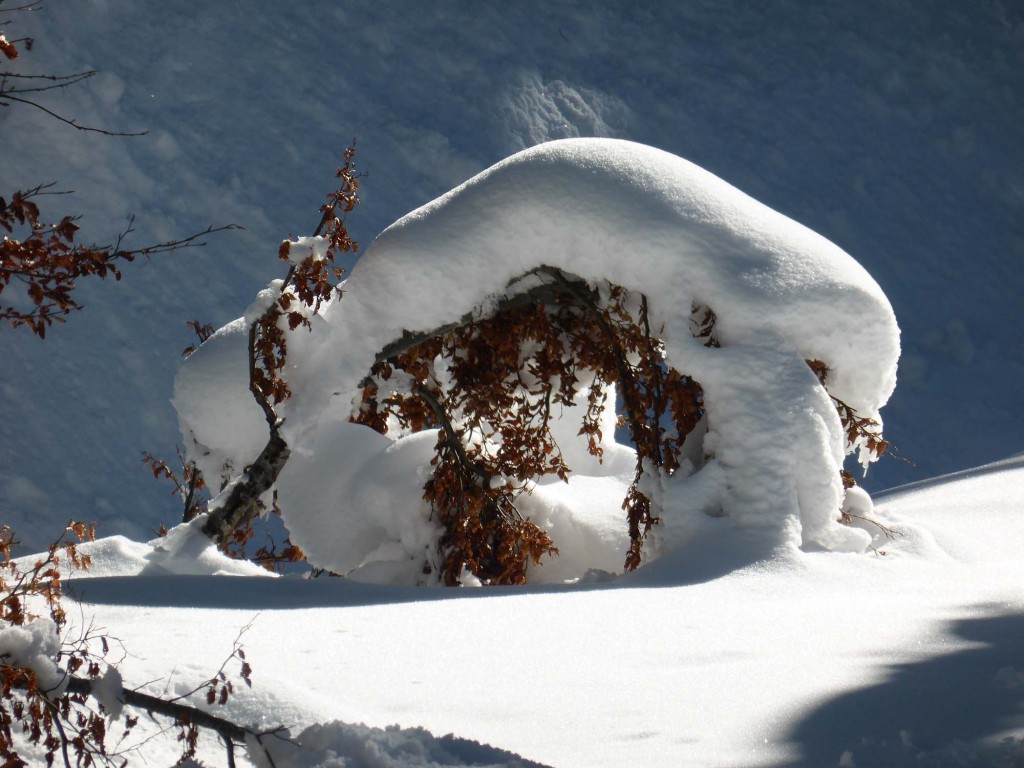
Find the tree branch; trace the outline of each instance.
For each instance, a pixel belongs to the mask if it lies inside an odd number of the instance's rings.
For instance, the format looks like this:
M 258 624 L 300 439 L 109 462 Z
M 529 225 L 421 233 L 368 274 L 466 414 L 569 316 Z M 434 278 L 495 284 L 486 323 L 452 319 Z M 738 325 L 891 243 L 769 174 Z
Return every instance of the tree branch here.
M 461 436 L 452 424 L 447 410 L 443 407 L 434 394 L 422 385 L 416 384 L 413 388 L 413 393 L 422 398 L 438 418 L 446 435 L 447 442 L 455 452 L 459 462 L 465 472 L 475 474 L 484 488 L 488 488 L 492 475 L 477 463 L 470 460 L 463 445 Z
M 42 111 L 48 115 L 76 129 L 81 131 L 98 133 L 109 136 L 142 136 L 148 134 L 148 131 L 134 132 L 118 132 L 82 125 L 71 119 L 65 117 L 32 100 L 18 97 L 12 96 L 10 92 L 0 94 L 0 100 L 3 100 L 26 104 Z
M 64 76 L 48 75 L 27 75 L 19 73 L 7 72 L 0 73 L 0 101 L 9 97 L 9 94 L 20 94 L 42 92 L 64 88 L 74 85 L 97 74 L 94 70 Z M 39 87 L 27 88 L 11 87 L 7 85 L 7 79 L 16 80 L 48 81 L 52 84 Z
M 203 526 L 203 532 L 218 544 L 226 541 L 232 532 L 259 514 L 259 498 L 271 488 L 290 456 L 290 449 L 275 427 L 272 432 L 269 440 L 257 459 L 248 467 L 244 475 L 232 488 L 227 498 L 221 506 L 211 511 L 207 520 Z
M 125 705 L 140 709 L 152 714 L 162 715 L 213 731 L 226 740 L 244 743 L 248 734 L 258 738 L 273 731 L 255 731 L 191 705 L 170 701 L 135 690 L 122 688 L 121 697 Z M 67 693 L 92 696 L 92 683 L 87 679 L 74 676 L 68 676 Z
M 386 345 L 376 354 L 374 363 L 388 362 L 393 364 L 400 355 L 430 339 L 467 328 L 474 324 L 478 318 L 472 313 L 467 313 L 458 320 L 426 331 L 417 331 L 403 330 L 402 336 Z M 495 303 L 493 314 L 541 302 L 546 306 L 554 305 L 560 293 L 552 283 L 541 283 L 523 291 L 504 296 Z M 565 284 L 572 286 L 577 290 L 582 290 L 586 285 L 585 281 L 570 279 L 557 269 Z M 522 279 L 533 274 L 548 274 L 544 270 L 554 270 L 554 268 L 542 267 L 527 273 L 511 282 L 510 286 Z

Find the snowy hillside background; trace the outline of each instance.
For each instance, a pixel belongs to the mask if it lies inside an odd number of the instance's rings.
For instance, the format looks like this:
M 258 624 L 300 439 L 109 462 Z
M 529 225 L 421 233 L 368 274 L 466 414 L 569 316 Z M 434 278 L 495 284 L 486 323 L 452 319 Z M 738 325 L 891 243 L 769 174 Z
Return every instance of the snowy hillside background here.
M 513 151 L 549 138 L 595 135 L 634 139 L 683 156 L 839 244 L 867 267 L 892 301 L 904 335 L 898 389 L 885 414 L 886 433 L 917 468 L 890 459 L 876 466 L 865 484 L 874 490 L 994 460 L 1024 449 L 1024 419 L 1017 400 L 1024 361 L 1019 308 L 1024 246 L 1024 10 L 1017 4 L 985 1 L 737 4 L 388 2 L 382 3 L 135 3 L 128 0 L 52 0 L 39 13 L 19 15 L 20 30 L 37 38 L 24 63 L 40 72 L 101 71 L 95 79 L 52 103 L 81 121 L 119 130 L 149 129 L 149 136 L 127 140 L 80 133 L 25 108 L 0 113 L 4 189 L 51 181 L 77 192 L 54 209 L 83 213 L 85 237 L 108 242 L 134 213 L 139 244 L 230 222 L 247 228 L 211 239 L 210 246 L 129 269 L 123 283 L 82 288 L 87 309 L 45 342 L 6 331 L 0 338 L 5 415 L 0 425 L 0 516 L 36 545 L 69 516 L 99 520 L 101 532 L 142 537 L 175 513 L 175 503 L 136 465 L 142 449 L 170 457 L 179 435 L 169 397 L 180 350 L 191 342 L 188 319 L 221 324 L 237 316 L 278 268 L 273 257 L 279 239 L 311 230 L 342 148 L 356 136 L 361 167 L 370 172 L 351 228 L 365 246 L 388 223 Z

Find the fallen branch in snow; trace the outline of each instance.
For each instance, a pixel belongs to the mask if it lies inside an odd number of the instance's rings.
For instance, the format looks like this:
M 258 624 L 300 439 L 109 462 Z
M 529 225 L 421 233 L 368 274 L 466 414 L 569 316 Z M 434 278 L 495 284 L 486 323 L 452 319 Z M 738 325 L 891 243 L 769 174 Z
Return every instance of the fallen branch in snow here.
M 146 711 L 151 714 L 157 714 L 174 718 L 176 722 L 192 724 L 214 731 L 227 740 L 244 743 L 246 736 L 254 733 L 230 721 L 190 705 L 170 701 L 134 690 L 122 687 L 119 693 L 115 694 L 125 705 Z M 67 692 L 87 696 L 93 695 L 92 681 L 70 675 L 67 679 Z
M 228 749 L 228 765 L 234 765 L 234 745 L 254 742 L 262 747 L 262 739 L 277 730 L 259 731 L 241 725 L 181 700 L 205 691 L 207 705 L 225 705 L 234 689 L 224 669 L 233 658 L 241 662 L 239 677 L 251 687 L 251 671 L 240 642 L 248 626 L 241 630 L 230 654 L 213 676 L 177 699 L 168 699 L 125 688 L 116 666 L 107 659 L 111 637 L 87 628 L 71 639 L 61 634 L 68 620 L 61 603 L 63 570 L 88 570 L 90 557 L 79 553 L 76 543 L 64 539 L 69 534 L 81 541 L 94 539 L 93 529 L 71 521 L 62 535 L 30 569 L 22 571 L 10 553 L 16 543 L 13 532 L 5 526 L 0 531 L 0 760 L 6 768 L 27 767 L 15 739 L 41 747 L 49 765 L 59 752 L 66 768 L 72 768 L 72 752 L 76 765 L 127 765 L 126 750 L 108 751 L 106 740 L 109 726 L 126 706 L 171 718 L 181 731 L 182 758 L 194 757 L 200 728 L 218 733 Z M 125 717 L 125 737 L 135 727 L 139 718 Z
M 121 755 L 107 753 L 103 745 L 106 728 L 101 723 L 111 718 L 111 696 L 124 706 L 171 718 L 183 732 L 183 758 L 194 756 L 200 728 L 214 732 L 224 741 L 228 754 L 228 765 L 234 765 L 234 747 L 253 740 L 262 747 L 268 761 L 273 765 L 273 758 L 263 745 L 263 739 L 268 736 L 280 737 L 283 727 L 266 730 L 255 730 L 178 700 L 170 700 L 120 686 L 100 692 L 102 678 L 87 678 L 69 674 L 62 678 L 57 689 L 44 689 L 33 670 L 0 665 L 8 673 L 4 677 L 5 698 L 15 691 L 21 691 L 29 701 L 35 700 L 44 707 L 40 716 L 52 722 L 59 735 L 47 741 L 47 748 L 59 748 L 67 768 L 72 765 L 67 751 L 69 743 L 75 750 L 79 765 L 83 754 L 110 764 Z M 104 709 L 105 714 L 89 723 L 87 739 L 75 726 L 72 717 L 86 698 L 94 698 Z M 0 736 L 0 755 L 11 759 L 12 735 L 6 727 L 7 732 Z M 136 719 L 128 718 L 128 731 L 134 726 Z M 74 737 L 68 737 L 67 728 L 73 728 Z M 13 759 L 19 759 L 14 752 Z

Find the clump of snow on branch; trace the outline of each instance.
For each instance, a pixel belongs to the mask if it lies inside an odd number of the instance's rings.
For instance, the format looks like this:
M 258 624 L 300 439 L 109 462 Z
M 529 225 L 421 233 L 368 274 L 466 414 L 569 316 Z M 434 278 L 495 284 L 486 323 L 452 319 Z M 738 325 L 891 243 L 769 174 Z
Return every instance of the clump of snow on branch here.
M 67 684 L 66 676 L 55 662 L 61 646 L 56 625 L 50 618 L 41 618 L 20 626 L 5 623 L 0 629 L 0 665 L 16 668 L 28 669 L 35 673 L 38 687 L 56 697 L 62 695 Z
M 124 706 L 123 681 L 122 675 L 114 665 L 108 665 L 103 674 L 90 682 L 90 690 L 93 697 L 97 700 L 107 713 L 111 721 L 119 719 L 123 711 Z
M 525 274 L 544 264 L 597 285 L 604 281 L 648 297 L 651 326 L 664 343 L 667 364 L 701 382 L 708 417 L 687 472 L 644 478 L 662 513 L 651 556 L 684 549 L 694 538 L 754 529 L 764 546 L 863 552 L 872 540 L 868 531 L 839 523 L 846 493 L 839 475 L 848 446 L 832 397 L 881 426 L 879 411 L 894 389 L 900 336 L 891 306 L 876 282 L 852 257 L 830 242 L 682 158 L 628 141 L 577 138 L 545 144 L 516 154 L 390 226 L 370 247 L 345 285 L 345 296 L 322 307 L 314 332 L 291 334 L 286 378 L 293 396 L 278 407 L 292 455 L 278 481 L 279 502 L 292 538 L 318 566 L 374 581 L 423 582 L 422 564 L 438 533 L 421 490 L 428 475 L 434 434 L 390 439 L 348 422 L 376 353 L 408 332 L 428 332 L 494 305 Z M 565 407 L 554 416 L 559 446 L 572 460 L 568 485 L 544 480 L 516 503 L 549 534 L 561 554 L 531 571 L 532 581 L 565 581 L 594 569 L 619 571 L 627 541 L 619 505 L 631 478 L 631 447 L 615 443 L 614 429 L 603 430 L 604 465 L 586 457 L 585 438 L 576 434 L 580 415 Z M 204 473 L 230 466 L 239 473 L 267 441 L 262 417 L 247 391 L 244 324 L 237 322 L 222 329 L 186 362 L 176 382 L 175 399 L 185 437 L 195 441 Z M 694 306 L 714 309 L 717 348 L 695 337 L 691 323 Z M 806 361 L 823 361 L 828 367 L 827 391 Z M 865 513 L 871 502 L 859 495 L 847 505 Z
M 247 309 L 244 316 L 246 328 L 265 314 L 280 299 L 284 285 L 284 281 L 280 279 L 275 279 L 269 283 L 267 287 L 259 291 L 254 301 Z
M 330 243 L 328 237 L 318 236 L 302 236 L 288 242 L 288 252 L 289 262 L 296 265 L 300 264 L 308 258 L 311 258 L 315 261 L 323 261 L 327 259 Z
M 247 350 L 250 323 L 240 318 L 221 328 L 195 351 L 176 379 L 172 403 L 178 412 L 181 430 L 189 455 L 196 463 L 209 487 L 217 492 L 259 455 L 267 439 L 267 426 L 263 413 L 248 389 L 249 365 Z

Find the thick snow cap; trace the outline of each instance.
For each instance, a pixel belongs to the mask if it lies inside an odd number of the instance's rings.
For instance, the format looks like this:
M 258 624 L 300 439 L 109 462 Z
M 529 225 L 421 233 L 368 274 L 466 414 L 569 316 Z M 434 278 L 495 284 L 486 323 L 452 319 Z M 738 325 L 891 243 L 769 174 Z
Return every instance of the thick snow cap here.
M 668 478 L 647 492 L 660 497 L 662 547 L 677 547 L 704 534 L 711 518 L 728 517 L 742 529 L 756 529 L 766 542 L 862 551 L 871 537 L 835 522 L 844 498 L 839 476 L 846 443 L 833 402 L 804 361 L 821 360 L 829 366 L 829 392 L 866 417 L 875 419 L 894 388 L 900 337 L 893 312 L 880 287 L 854 259 L 830 242 L 682 158 L 636 143 L 602 139 L 573 139 L 544 144 L 516 154 L 393 224 L 369 247 L 346 284 L 343 298 L 327 307 L 311 332 L 291 335 L 287 378 L 295 396 L 283 404 L 284 432 L 295 452 L 279 484 L 291 538 L 328 568 L 347 571 L 367 563 L 353 547 L 371 550 L 384 560 L 418 558 L 435 529 L 417 494 L 428 470 L 429 446 L 422 440 L 404 450 L 375 434 L 360 439 L 354 427 L 329 427 L 345 421 L 378 351 L 407 331 L 428 331 L 452 322 L 514 290 L 509 283 L 540 264 L 553 266 L 585 279 L 606 280 L 647 296 L 654 330 L 665 342 L 669 364 L 699 381 L 704 389 L 709 427 L 702 446 L 709 459 L 694 475 Z M 534 513 L 557 527 L 556 507 L 572 514 L 566 540 L 551 532 L 556 545 L 568 556 L 585 523 L 593 492 L 572 493 L 573 483 L 594 480 L 576 472 L 557 502 L 541 503 Z M 722 347 L 710 350 L 694 339 L 689 319 L 694 305 L 708 306 L 717 314 L 716 333 Z M 370 477 L 388 477 L 388 451 L 402 470 L 422 463 L 411 483 L 394 483 L 394 500 L 385 488 L 348 488 Z M 423 524 L 413 533 L 403 516 L 419 517 Z M 185 369 L 178 388 L 201 377 Z M 355 510 L 345 499 L 364 499 Z M 189 420 L 177 399 L 184 427 Z
M 571 139 L 543 144 L 511 156 L 445 195 L 400 219 L 378 237 L 354 270 L 346 298 L 326 312 L 333 332 L 346 347 L 334 387 L 348 390 L 362 378 L 380 345 L 398 337 L 403 329 L 426 330 L 457 319 L 489 295 L 504 294 L 508 281 L 543 263 L 583 277 L 601 278 L 646 293 L 671 337 L 688 334 L 691 303 L 709 305 L 719 316 L 717 332 L 724 345 L 769 333 L 785 338 L 803 358 L 825 360 L 831 368 L 831 392 L 864 414 L 876 412 L 893 392 L 899 347 L 896 322 L 890 304 L 875 281 L 852 257 L 818 234 L 758 202 L 700 167 L 666 152 L 632 142 L 604 139 Z

